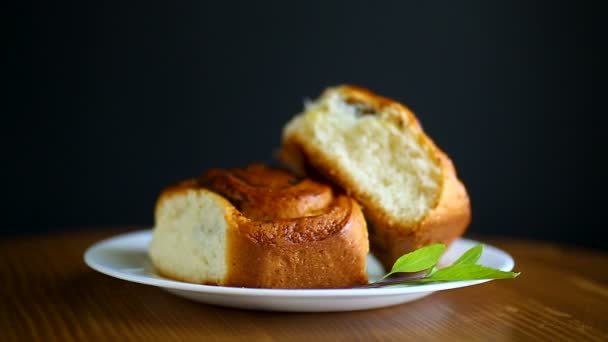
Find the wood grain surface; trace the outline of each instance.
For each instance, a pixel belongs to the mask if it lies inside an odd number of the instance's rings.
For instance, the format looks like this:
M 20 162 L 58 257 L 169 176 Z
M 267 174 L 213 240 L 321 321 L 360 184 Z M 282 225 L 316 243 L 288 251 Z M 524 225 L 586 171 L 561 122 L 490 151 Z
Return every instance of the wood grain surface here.
M 203 341 L 224 340 L 275 341 L 298 340 L 316 341 L 333 340 L 412 340 L 485 341 L 535 340 L 608 341 L 608 255 L 600 252 L 545 243 L 508 240 L 482 240 L 500 247 L 512 254 L 516 261 L 516 270 L 523 274 L 515 280 L 494 281 L 476 286 L 439 292 L 418 301 L 383 309 L 341 313 L 282 313 L 249 311 L 217 307 L 191 302 L 171 295 L 157 288 L 126 282 L 100 274 L 86 267 L 82 259 L 85 249 L 98 240 L 116 234 L 117 230 L 78 232 L 4 240 L 0 242 L 0 341 Z

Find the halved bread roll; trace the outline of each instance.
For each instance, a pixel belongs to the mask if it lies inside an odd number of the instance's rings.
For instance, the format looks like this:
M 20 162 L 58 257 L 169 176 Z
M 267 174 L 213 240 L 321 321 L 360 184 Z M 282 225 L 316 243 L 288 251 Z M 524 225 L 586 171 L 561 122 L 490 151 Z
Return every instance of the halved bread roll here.
M 335 288 L 367 284 L 366 258 L 369 248 L 366 224 L 359 205 L 351 198 L 342 193 L 335 193 L 330 186 L 298 177 L 284 170 L 268 168 L 261 165 L 253 165 L 244 169 L 222 170 L 210 170 L 202 176 L 165 189 L 158 199 L 155 214 L 155 227 L 148 253 L 157 272 L 164 276 L 187 282 L 230 286 L 272 288 Z
M 404 106 L 395 101 L 354 86 L 342 86 L 327 89 L 319 99 L 306 105 L 304 112 L 292 119 L 284 128 L 282 149 L 279 157 L 300 174 L 317 174 L 342 188 L 362 205 L 364 213 L 368 221 L 371 249 L 386 268 L 390 268 L 396 259 L 403 254 L 429 244 L 440 242 L 448 244 L 463 234 L 470 221 L 470 208 L 468 195 L 462 183 L 458 180 L 452 162 L 425 134 L 413 113 Z

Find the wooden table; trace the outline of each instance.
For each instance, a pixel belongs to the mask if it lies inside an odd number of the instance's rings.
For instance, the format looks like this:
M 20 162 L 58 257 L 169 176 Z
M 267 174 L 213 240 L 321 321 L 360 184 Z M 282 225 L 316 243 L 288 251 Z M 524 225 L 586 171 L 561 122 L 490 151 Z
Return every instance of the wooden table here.
M 523 273 L 517 280 L 496 281 L 476 286 L 439 292 L 418 301 L 384 309 L 354 312 L 320 314 L 259 312 L 214 307 L 181 299 L 156 288 L 114 279 L 87 268 L 82 261 L 83 251 L 95 241 L 117 233 L 117 231 L 70 233 L 0 241 L 0 341 L 145 341 L 274 340 L 278 341 L 293 340 L 317 341 L 328 340 L 485 340 L 490 341 L 513 340 L 539 340 L 608 341 L 608 255 L 600 252 L 545 243 L 510 240 L 484 240 L 508 251 L 516 259 L 516 270 Z

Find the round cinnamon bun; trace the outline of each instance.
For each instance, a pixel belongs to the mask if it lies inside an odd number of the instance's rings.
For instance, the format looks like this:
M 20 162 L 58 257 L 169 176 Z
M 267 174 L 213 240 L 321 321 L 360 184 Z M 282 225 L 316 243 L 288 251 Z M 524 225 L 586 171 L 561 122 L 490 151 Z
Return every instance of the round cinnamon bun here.
M 244 169 L 210 170 L 198 178 L 185 181 L 164 190 L 159 197 L 155 212 L 155 228 L 149 251 L 154 267 L 163 276 L 188 282 L 229 286 L 270 288 L 337 288 L 367 283 L 365 264 L 368 247 L 366 224 L 359 205 L 347 195 L 337 193 L 329 186 L 312 180 L 299 178 L 286 171 L 255 164 Z

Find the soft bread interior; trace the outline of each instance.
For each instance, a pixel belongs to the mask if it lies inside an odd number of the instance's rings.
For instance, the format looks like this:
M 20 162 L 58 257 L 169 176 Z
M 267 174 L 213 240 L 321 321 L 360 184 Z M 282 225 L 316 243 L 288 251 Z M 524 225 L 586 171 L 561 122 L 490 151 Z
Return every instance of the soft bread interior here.
M 304 113 L 294 118 L 287 126 L 284 133 L 284 140 L 288 145 L 291 138 L 297 139 L 301 148 L 306 150 L 305 154 L 315 163 L 323 160 L 324 165 L 313 165 L 330 175 L 332 179 L 338 179 L 338 183 L 357 198 L 367 210 L 381 211 L 381 216 L 385 217 L 389 222 L 394 221 L 413 226 L 422 220 L 429 211 L 437 205 L 442 187 L 442 171 L 439 160 L 430 141 L 426 139 L 414 117 L 404 113 L 404 107 L 374 105 L 358 99 L 354 101 L 338 87 L 325 92 L 323 96 L 314 102 L 307 104 Z
M 228 226 L 225 217 L 225 207 L 224 200 L 217 195 L 204 189 L 194 189 L 183 192 L 176 193 L 160 199 L 155 212 L 155 230 L 149 249 L 151 258 L 156 268 L 165 276 L 197 283 L 211 283 L 220 284 L 225 278 L 227 272 L 226 257 L 226 230 Z

